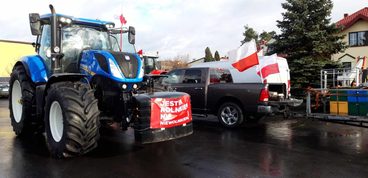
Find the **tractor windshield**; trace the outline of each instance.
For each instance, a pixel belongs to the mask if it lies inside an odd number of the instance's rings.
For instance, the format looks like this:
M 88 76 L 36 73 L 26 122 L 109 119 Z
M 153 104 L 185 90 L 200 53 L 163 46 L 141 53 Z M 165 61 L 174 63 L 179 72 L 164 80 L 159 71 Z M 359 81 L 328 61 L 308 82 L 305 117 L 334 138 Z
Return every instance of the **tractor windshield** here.
M 123 33 L 121 38 L 120 34 L 111 34 L 106 30 L 99 28 L 95 28 L 87 26 L 76 25 L 69 26 L 63 27 L 62 32 L 62 52 L 64 56 L 62 61 L 63 71 L 70 72 L 78 71 L 78 60 L 83 50 L 107 50 L 120 51 L 122 45 L 122 52 L 135 53 L 135 49 L 133 45 L 128 42 L 128 33 Z M 122 38 L 122 44 L 120 41 Z
M 82 51 L 90 49 L 93 50 L 112 50 L 111 44 L 109 40 L 108 32 L 101 29 L 94 28 L 85 26 L 75 25 L 70 26 L 62 28 L 62 52 L 64 55 L 62 62 L 63 63 L 64 71 L 73 71 L 78 69 L 74 68 L 77 66 L 78 59 Z
M 146 74 L 147 72 L 147 74 L 153 71 L 153 70 L 157 70 L 157 66 L 155 65 L 156 57 L 144 56 L 144 70 Z
M 112 50 L 111 46 L 109 42 L 108 32 L 106 31 L 102 31 L 98 29 L 82 26 L 77 25 L 73 25 L 73 26 L 63 28 L 62 44 L 63 52 L 64 54 L 70 52 L 72 48 L 73 49 L 84 50 L 82 49 L 104 50 Z

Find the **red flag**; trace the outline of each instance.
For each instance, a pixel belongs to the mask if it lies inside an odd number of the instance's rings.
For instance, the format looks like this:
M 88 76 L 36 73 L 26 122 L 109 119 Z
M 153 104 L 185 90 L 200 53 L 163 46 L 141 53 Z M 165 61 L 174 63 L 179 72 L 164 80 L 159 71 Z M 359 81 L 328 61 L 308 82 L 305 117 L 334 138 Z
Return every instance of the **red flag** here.
M 275 64 L 268 65 L 264 67 L 261 69 L 262 77 L 265 78 L 269 75 L 272 74 L 280 73 L 279 72 L 279 68 L 277 63 L 273 63 Z
M 143 50 L 141 49 L 137 52 L 139 55 L 143 55 Z
M 124 16 L 123 15 L 122 13 L 119 18 L 122 25 L 126 24 L 127 22 Z
M 258 69 L 258 75 L 260 75 L 260 71 L 262 75 L 261 75 L 264 80 L 267 76 L 268 76 L 272 74 L 280 73 L 279 68 L 277 61 L 277 57 L 276 55 L 273 55 L 269 56 L 264 56 L 260 57 L 259 61 L 259 65 L 257 71 Z
M 233 60 L 234 62 L 232 65 L 235 68 L 239 71 L 241 72 L 244 71 L 249 68 L 259 64 L 256 45 L 255 40 L 251 40 L 250 42 L 245 43 L 240 47 L 236 50 L 232 51 L 229 52 L 229 60 Z

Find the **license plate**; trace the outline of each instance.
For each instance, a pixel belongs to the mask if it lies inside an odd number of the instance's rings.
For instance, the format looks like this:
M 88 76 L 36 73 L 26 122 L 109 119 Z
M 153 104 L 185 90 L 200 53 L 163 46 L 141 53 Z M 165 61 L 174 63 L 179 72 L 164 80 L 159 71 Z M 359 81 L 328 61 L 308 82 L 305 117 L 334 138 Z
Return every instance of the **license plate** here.
M 9 88 L 4 88 L 3 91 L 8 92 L 9 90 Z

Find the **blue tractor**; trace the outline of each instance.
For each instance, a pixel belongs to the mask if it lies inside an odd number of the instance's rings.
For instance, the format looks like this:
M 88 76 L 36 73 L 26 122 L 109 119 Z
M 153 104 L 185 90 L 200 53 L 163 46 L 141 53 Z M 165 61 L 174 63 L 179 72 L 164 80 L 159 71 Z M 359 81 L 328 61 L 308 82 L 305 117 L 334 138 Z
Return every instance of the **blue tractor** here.
M 30 24 L 32 35 L 38 36 L 34 46 L 38 55 L 26 56 L 16 63 L 11 74 L 9 105 L 11 121 L 14 132 L 19 136 L 32 134 L 38 131 L 46 132 L 47 143 L 52 156 L 60 158 L 85 154 L 96 147 L 99 136 L 100 118 L 108 118 L 115 122 L 120 123 L 123 129 L 129 126 L 132 122 L 132 118 L 139 119 L 139 115 L 149 120 L 151 113 L 139 113 L 141 105 L 150 101 L 150 97 L 138 97 L 138 102 L 133 95 L 142 81 L 144 74 L 141 58 L 136 54 L 134 46 L 135 40 L 135 30 L 133 26 L 128 29 L 114 29 L 114 23 L 110 22 L 72 17 L 55 13 L 54 7 L 50 5 L 51 14 L 41 16 L 36 13 L 29 14 Z M 154 143 L 155 139 L 153 132 L 148 133 L 146 127 L 141 124 L 135 135 L 143 137 L 141 133 L 146 133 Z M 124 36 L 122 50 L 115 36 L 118 32 Z M 185 131 L 181 136 L 187 135 L 192 132 L 191 128 Z M 140 124 L 144 121 L 134 121 Z M 175 134 L 170 137 L 175 138 Z

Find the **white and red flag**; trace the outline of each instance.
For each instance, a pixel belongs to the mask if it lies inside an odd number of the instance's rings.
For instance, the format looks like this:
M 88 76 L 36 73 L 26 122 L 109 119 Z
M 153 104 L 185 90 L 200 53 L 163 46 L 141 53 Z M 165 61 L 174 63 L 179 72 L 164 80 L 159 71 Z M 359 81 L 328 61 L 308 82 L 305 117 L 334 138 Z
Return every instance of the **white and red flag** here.
M 272 74 L 280 73 L 279 68 L 277 61 L 277 56 L 275 53 L 274 55 L 268 56 L 263 56 L 259 58 L 259 64 L 257 70 L 258 71 L 257 74 L 261 76 L 264 79 L 268 76 Z
M 119 19 L 122 25 L 124 25 L 128 22 L 127 21 L 123 15 L 122 13 L 119 17 Z
M 254 39 L 250 41 L 245 43 L 237 49 L 229 52 L 229 61 L 233 61 L 232 66 L 241 72 L 244 71 L 249 68 L 259 64 L 256 45 L 255 41 Z
M 123 13 L 121 13 L 119 17 L 119 19 L 121 23 L 121 27 L 120 40 L 120 51 L 122 51 L 123 47 L 123 24 L 124 26 L 127 22 L 127 21 L 123 15 Z

